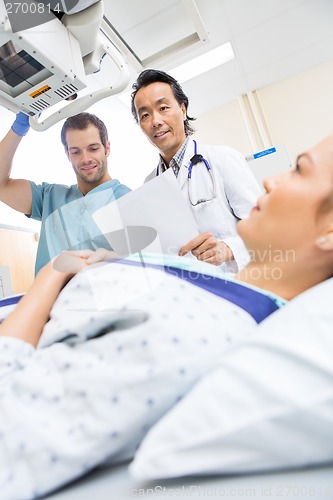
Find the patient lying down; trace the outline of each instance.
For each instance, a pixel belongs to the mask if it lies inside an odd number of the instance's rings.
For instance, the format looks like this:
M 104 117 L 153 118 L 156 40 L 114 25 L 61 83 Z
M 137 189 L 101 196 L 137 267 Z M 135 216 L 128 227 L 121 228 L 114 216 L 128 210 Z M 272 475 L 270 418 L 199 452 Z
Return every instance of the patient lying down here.
M 239 222 L 238 229 L 252 257 L 251 263 L 234 278 L 219 275 L 219 268 L 190 259 L 144 256 L 144 266 L 137 257 L 97 263 L 110 256 L 104 251 L 63 254 L 39 272 L 32 288 L 0 326 L 0 498 L 35 498 L 62 486 L 106 461 L 116 462 L 134 458 L 130 471 L 140 480 L 189 474 L 239 472 L 299 466 L 332 460 L 333 389 L 332 336 L 326 334 L 320 317 L 316 318 L 316 331 L 305 331 L 312 313 L 307 302 L 325 287 L 318 308 L 331 296 L 333 265 L 333 135 L 299 157 L 296 165 L 291 171 L 265 181 L 265 191 L 247 220 Z

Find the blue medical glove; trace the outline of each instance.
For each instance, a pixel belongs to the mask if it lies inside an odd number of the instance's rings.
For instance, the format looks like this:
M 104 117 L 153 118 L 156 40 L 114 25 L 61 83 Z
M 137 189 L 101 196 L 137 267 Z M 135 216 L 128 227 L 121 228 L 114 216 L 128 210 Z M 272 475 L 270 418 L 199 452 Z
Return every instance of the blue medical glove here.
M 16 116 L 16 118 L 11 128 L 17 135 L 21 136 L 25 136 L 28 132 L 30 128 L 29 120 L 29 116 L 22 112 L 19 112 Z

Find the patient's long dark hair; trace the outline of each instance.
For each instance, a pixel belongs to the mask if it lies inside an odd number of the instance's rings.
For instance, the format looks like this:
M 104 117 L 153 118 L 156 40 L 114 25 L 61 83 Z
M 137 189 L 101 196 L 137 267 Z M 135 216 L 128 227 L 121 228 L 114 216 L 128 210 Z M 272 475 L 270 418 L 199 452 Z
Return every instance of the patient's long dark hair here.
M 131 110 L 135 120 L 138 124 L 138 119 L 134 103 L 135 96 L 140 89 L 149 85 L 156 82 L 160 82 L 167 83 L 171 88 L 174 96 L 180 106 L 185 105 L 186 113 L 186 119 L 184 122 L 184 127 L 186 136 L 194 134 L 194 130 L 191 126 L 189 122 L 195 120 L 195 118 L 188 116 L 187 111 L 189 104 L 189 100 L 178 81 L 168 74 L 163 71 L 159 70 L 151 69 L 147 69 L 140 73 L 136 82 L 132 86 L 133 91 L 131 95 Z

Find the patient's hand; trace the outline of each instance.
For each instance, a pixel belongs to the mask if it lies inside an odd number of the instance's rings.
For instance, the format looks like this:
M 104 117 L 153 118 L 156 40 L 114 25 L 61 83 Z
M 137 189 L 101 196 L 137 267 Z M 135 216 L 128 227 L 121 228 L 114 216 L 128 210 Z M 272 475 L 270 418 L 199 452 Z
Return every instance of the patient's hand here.
M 120 258 L 121 257 L 114 252 L 115 251 L 108 250 L 104 248 L 100 248 L 95 251 L 85 250 L 81 252 L 87 252 L 86 261 L 88 265 L 109 260 L 115 260 Z
M 71 276 L 77 273 L 87 266 L 87 260 L 86 255 L 82 256 L 80 251 L 64 251 L 60 254 L 55 258 L 54 258 L 50 265 L 52 265 L 55 270 L 61 273 L 69 274 L 71 278 Z
M 62 252 L 59 256 L 54 259 L 53 264 L 55 269 L 61 272 L 69 273 L 73 275 L 75 274 L 87 266 L 108 260 L 116 259 L 120 257 L 114 252 L 104 248 L 100 248 L 95 251 L 91 250 L 67 251 Z

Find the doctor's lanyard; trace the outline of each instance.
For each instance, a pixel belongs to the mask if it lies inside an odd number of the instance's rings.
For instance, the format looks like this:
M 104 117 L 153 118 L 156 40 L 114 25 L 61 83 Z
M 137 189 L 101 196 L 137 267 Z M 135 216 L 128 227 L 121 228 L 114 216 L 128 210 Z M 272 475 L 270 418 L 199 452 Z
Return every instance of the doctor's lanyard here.
M 189 200 L 192 206 L 196 206 L 203 203 L 213 200 L 216 196 L 216 190 L 215 181 L 210 164 L 202 155 L 197 153 L 197 144 L 195 140 L 193 140 L 194 146 L 194 156 L 190 160 L 190 164 L 188 168 L 188 194 Z M 192 200 L 191 190 L 191 186 L 192 172 L 193 166 L 201 162 L 205 164 L 207 171 L 210 176 L 212 185 L 212 196 L 209 198 L 200 198 L 194 203 Z

